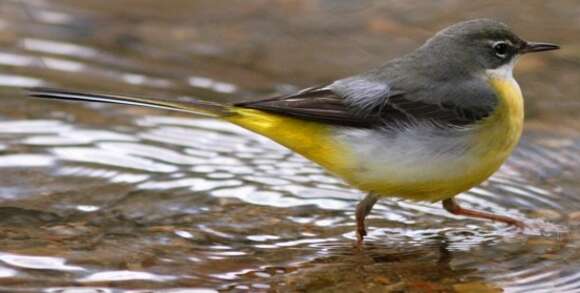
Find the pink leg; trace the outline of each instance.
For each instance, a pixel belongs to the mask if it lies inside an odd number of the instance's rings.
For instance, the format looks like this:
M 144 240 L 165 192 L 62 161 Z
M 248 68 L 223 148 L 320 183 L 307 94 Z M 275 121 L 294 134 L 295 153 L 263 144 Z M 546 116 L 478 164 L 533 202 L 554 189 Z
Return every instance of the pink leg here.
M 377 202 L 378 198 L 375 194 L 369 193 L 365 198 L 358 203 L 356 211 L 356 218 L 357 228 L 356 232 L 357 236 L 357 241 L 356 243 L 357 247 L 361 247 L 363 243 L 364 238 L 367 234 L 365 226 L 365 219 L 372 209 L 375 203 Z
M 461 215 L 471 217 L 491 220 L 506 223 L 506 224 L 515 226 L 521 229 L 525 228 L 525 224 L 522 222 L 506 216 L 497 215 L 469 209 L 462 208 L 454 199 L 447 199 L 442 201 L 443 207 L 449 212 L 456 215 Z

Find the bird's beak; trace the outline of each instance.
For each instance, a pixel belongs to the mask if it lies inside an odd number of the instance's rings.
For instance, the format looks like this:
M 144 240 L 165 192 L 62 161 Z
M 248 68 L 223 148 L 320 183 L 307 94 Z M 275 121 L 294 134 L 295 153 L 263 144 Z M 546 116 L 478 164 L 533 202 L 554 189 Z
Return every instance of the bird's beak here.
M 518 51 L 522 54 L 536 52 L 546 51 L 555 50 L 561 48 L 558 45 L 549 43 L 531 42 L 526 42 L 522 48 Z

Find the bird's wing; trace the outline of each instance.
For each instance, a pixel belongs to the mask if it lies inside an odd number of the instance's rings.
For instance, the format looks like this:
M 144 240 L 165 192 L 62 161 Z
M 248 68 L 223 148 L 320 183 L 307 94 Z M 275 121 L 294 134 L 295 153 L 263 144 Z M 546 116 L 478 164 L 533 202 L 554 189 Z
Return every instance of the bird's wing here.
M 331 89 L 322 86 L 320 87 L 306 89 L 295 94 L 287 96 L 277 97 L 254 101 L 238 103 L 235 106 L 260 110 L 304 119 L 336 124 L 354 126 L 369 126 L 373 117 L 363 117 L 354 112 L 345 102 L 344 97 L 336 93 Z
M 389 86 L 386 82 L 371 81 L 357 77 L 337 81 L 331 84 L 307 89 L 292 95 L 261 100 L 239 103 L 235 106 L 250 108 L 316 121 L 333 124 L 358 127 L 382 127 L 411 125 L 420 122 L 426 122 L 437 126 L 448 127 L 465 127 L 489 116 L 494 111 L 497 101 L 493 92 L 486 89 L 481 89 L 470 84 L 463 85 L 459 83 L 446 90 L 442 87 L 423 88 L 402 90 Z

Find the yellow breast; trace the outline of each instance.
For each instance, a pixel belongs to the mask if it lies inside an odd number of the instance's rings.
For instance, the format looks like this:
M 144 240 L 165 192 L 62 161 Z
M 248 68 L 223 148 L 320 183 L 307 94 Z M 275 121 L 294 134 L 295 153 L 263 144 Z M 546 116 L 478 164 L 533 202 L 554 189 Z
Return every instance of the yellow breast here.
M 524 116 L 523 97 L 519 86 L 513 78 L 507 79 L 491 77 L 489 81 L 492 87 L 496 92 L 499 102 L 495 110 L 491 116 L 487 118 L 476 128 L 475 132 L 472 136 L 471 148 L 465 155 L 464 159 L 467 164 L 461 175 L 451 181 L 444 181 L 433 183 L 440 185 L 442 192 L 439 196 L 433 197 L 427 200 L 439 200 L 444 199 L 444 190 L 448 192 L 446 197 L 450 197 L 470 189 L 475 186 L 480 184 L 496 172 L 507 159 L 519 141 L 523 127 Z
M 519 141 L 523 127 L 524 116 L 523 97 L 519 86 L 514 79 L 507 79 L 491 78 L 490 83 L 498 95 L 499 103 L 496 109 L 492 115 L 486 119 L 480 127 L 479 132 L 475 139 L 473 152 L 478 155 L 482 155 L 482 164 L 488 169 L 481 172 L 491 174 L 496 171 L 510 154 Z

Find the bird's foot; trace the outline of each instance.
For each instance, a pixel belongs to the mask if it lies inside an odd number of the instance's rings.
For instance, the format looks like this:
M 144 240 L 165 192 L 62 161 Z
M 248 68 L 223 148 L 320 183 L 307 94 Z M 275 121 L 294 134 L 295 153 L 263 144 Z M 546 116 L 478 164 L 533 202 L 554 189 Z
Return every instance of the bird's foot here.
M 515 227 L 522 230 L 526 228 L 526 224 L 524 222 L 505 216 L 468 209 L 462 207 L 453 199 L 447 199 L 443 201 L 443 207 L 449 212 L 453 214 L 477 218 L 486 219 L 494 221 L 502 222 Z

